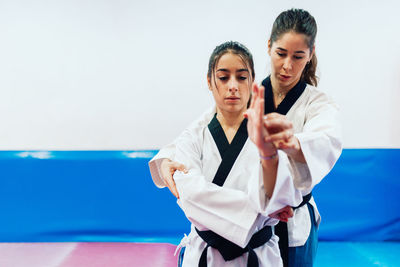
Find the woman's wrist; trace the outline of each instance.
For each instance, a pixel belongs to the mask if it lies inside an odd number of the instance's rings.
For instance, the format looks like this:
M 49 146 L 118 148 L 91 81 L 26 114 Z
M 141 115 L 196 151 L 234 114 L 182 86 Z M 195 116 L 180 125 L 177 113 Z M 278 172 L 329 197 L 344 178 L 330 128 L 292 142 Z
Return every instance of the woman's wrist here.
M 285 150 L 285 151 L 289 157 L 290 157 L 294 160 L 298 162 L 304 163 L 306 162 L 304 156 L 303 152 L 302 151 L 300 143 L 297 137 L 294 137 L 294 147 L 293 149 L 289 149 Z

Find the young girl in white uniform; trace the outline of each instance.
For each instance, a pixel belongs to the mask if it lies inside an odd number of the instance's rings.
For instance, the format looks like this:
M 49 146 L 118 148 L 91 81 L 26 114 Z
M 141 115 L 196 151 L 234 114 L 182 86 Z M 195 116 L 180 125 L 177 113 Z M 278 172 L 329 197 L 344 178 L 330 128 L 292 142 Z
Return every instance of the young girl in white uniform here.
M 288 220 L 287 225 L 279 225 L 277 231 L 280 235 L 281 242 L 280 246 L 285 266 L 312 266 L 315 257 L 317 245 L 317 229 L 320 222 L 320 216 L 313 198 L 310 194 L 315 185 L 319 183 L 329 172 L 333 167 L 341 153 L 342 147 L 340 124 L 338 118 L 338 107 L 326 94 L 316 89 L 317 81 L 315 74 L 317 61 L 315 54 L 315 40 L 317 28 L 314 18 L 306 11 L 298 9 L 283 11 L 277 18 L 274 23 L 268 45 L 268 52 L 271 57 L 271 75 L 264 80 L 262 84 L 265 88 L 265 111 L 268 115 L 264 119 L 266 128 L 271 134 L 265 141 L 274 143 L 278 149 L 286 152 L 292 167 L 291 172 L 295 186 L 302 193 L 304 200 L 301 206 L 294 210 L 294 216 Z M 184 169 L 184 165 L 167 159 L 173 159 L 175 148 L 174 142 L 161 150 L 149 164 L 153 179 L 156 185 L 160 187 L 168 186 L 172 193 L 178 197 L 174 183 L 171 175 L 175 170 Z M 215 110 L 211 109 L 202 115 L 193 125 L 199 126 L 209 124 Z
M 192 224 L 190 234 L 180 242 L 186 247 L 181 266 L 282 266 L 277 239 L 271 227 L 279 221 L 267 215 L 288 206 L 296 206 L 302 201 L 301 193 L 295 188 L 290 170 L 291 166 L 285 153 L 276 151 L 274 144 L 263 142 L 269 135 L 263 124 L 264 108 L 264 89 L 254 84 L 252 102 L 247 110 L 251 88 L 254 78 L 252 57 L 247 48 L 236 42 L 227 42 L 215 48 L 210 58 L 208 77 L 208 85 L 214 97 L 216 105 L 216 112 L 208 125 L 194 125 L 185 130 L 176 142 L 175 161 L 183 163 L 186 167 L 187 172 L 177 171 L 173 176 L 180 197 L 178 203 Z

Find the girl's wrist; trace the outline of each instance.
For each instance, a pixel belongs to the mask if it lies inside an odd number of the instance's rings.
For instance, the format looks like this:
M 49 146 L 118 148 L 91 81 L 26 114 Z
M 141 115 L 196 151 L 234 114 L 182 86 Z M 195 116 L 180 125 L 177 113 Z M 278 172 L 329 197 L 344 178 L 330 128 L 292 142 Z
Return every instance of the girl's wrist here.
M 276 158 L 278 154 L 278 152 L 274 145 L 272 144 L 268 144 L 266 148 L 265 146 L 264 149 L 259 150 L 259 154 L 261 159 L 264 160 L 270 160 Z
M 260 153 L 259 155 L 262 160 L 270 160 L 276 158 L 278 154 L 276 150 L 275 153 L 268 155 L 264 155 Z
M 278 152 L 275 146 L 271 143 L 267 144 L 264 144 L 263 148 L 261 149 L 259 149 L 259 154 L 261 159 L 265 160 L 269 160 L 274 158 L 276 157 Z

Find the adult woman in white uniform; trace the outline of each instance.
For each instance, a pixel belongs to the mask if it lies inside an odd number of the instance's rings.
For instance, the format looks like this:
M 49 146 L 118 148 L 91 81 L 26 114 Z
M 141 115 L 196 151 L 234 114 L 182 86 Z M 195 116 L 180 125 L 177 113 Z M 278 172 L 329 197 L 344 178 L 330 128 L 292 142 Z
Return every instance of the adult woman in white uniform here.
M 280 247 L 285 266 L 312 266 L 315 258 L 317 246 L 317 230 L 320 220 L 320 216 L 311 193 L 312 189 L 329 173 L 339 157 L 342 149 L 340 125 L 338 121 L 338 107 L 326 94 L 316 89 L 317 81 L 315 74 L 317 62 L 315 54 L 315 41 L 317 30 L 315 19 L 305 10 L 293 9 L 281 13 L 274 22 L 270 38 L 268 42 L 268 52 L 271 58 L 271 75 L 263 80 L 262 84 L 265 88 L 265 113 L 270 114 L 266 122 L 269 126 L 283 124 L 290 122 L 291 129 L 277 134 L 265 140 L 267 142 L 273 141 L 277 146 L 288 154 L 293 167 L 296 187 L 303 192 L 304 201 L 294 212 L 294 216 L 286 223 L 281 222 L 274 228 L 280 239 Z
M 270 228 L 279 221 L 267 215 L 287 206 L 298 205 L 302 200 L 301 194 L 295 187 L 290 172 L 291 165 L 285 152 L 278 152 L 272 142 L 263 142 L 269 135 L 263 125 L 264 103 L 264 89 L 254 84 L 252 102 L 247 110 L 251 88 L 254 78 L 254 71 L 251 53 L 244 46 L 236 42 L 226 42 L 216 48 L 210 58 L 209 69 L 207 77 L 208 85 L 216 102 L 216 112 L 209 125 L 194 125 L 185 130 L 177 140 L 174 160 L 181 162 L 187 167 L 187 172 L 176 171 L 174 178 L 180 196 L 178 203 L 192 223 L 190 235 L 182 240 L 181 244 L 186 246 L 182 266 L 282 266 L 277 239 Z
M 310 194 L 315 185 L 319 183 L 329 172 L 333 167 L 340 155 L 342 148 L 340 124 L 338 118 L 338 107 L 326 94 L 316 89 L 317 81 L 315 74 L 317 62 L 315 54 L 315 40 L 317 29 L 315 20 L 307 11 L 295 9 L 282 12 L 274 22 L 268 45 L 268 52 L 271 57 L 271 75 L 262 82 L 265 87 L 265 107 L 267 115 L 265 119 L 265 126 L 272 135 L 264 141 L 276 143 L 277 148 L 286 152 L 293 168 L 292 173 L 296 187 L 301 191 L 304 197 L 303 205 L 295 210 L 293 218 L 289 219 L 287 225 L 279 225 L 277 231 L 280 235 L 280 244 L 285 266 L 312 266 L 315 257 L 317 245 L 317 229 L 320 221 L 320 217 L 314 200 Z M 167 185 L 173 194 L 178 197 L 171 174 L 177 169 L 185 168 L 179 163 L 170 161 L 174 152 L 174 144 L 170 144 L 157 155 L 150 163 L 153 180 L 160 187 Z M 197 121 L 198 126 L 210 122 L 212 111 L 208 111 Z

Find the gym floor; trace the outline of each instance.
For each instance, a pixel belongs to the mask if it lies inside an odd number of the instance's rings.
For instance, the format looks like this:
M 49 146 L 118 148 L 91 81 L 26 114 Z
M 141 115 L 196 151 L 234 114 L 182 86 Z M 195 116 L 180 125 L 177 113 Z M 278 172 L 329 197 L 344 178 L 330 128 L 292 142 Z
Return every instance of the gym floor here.
M 107 267 L 111 266 L 116 267 L 130 267 L 134 266 L 147 267 L 176 267 L 177 258 L 174 253 L 176 246 L 171 244 L 177 242 L 176 238 L 169 243 L 105 243 L 95 242 L 89 243 L 85 242 L 79 243 L 68 242 L 52 243 L 0 243 L 0 267 Z M 387 267 L 391 267 L 400 266 L 398 258 L 400 254 L 400 242 L 320 242 L 315 267 L 331 267 L 335 266 L 345 267 L 349 266 L 354 267 L 382 266 Z

